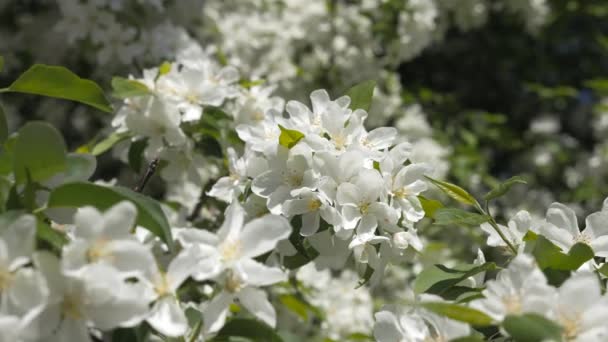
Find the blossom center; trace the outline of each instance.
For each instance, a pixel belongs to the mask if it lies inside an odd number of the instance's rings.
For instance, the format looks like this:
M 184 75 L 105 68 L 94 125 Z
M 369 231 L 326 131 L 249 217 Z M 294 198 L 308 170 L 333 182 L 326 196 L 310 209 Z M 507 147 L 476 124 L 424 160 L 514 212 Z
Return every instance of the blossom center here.
M 522 302 L 520 296 L 516 294 L 512 294 L 514 295 L 508 295 L 502 298 L 502 301 L 504 305 L 507 312 L 507 313 L 514 314 L 520 313 L 522 309 Z
M 79 320 L 84 317 L 80 303 L 79 299 L 75 295 L 67 294 L 64 298 L 61 306 L 61 310 L 64 316 L 74 320 Z
M 224 287 L 226 291 L 231 293 L 235 293 L 241 290 L 244 286 L 244 284 L 242 280 L 236 273 L 231 270 L 228 270 L 225 282 Z
M 341 134 L 334 136 L 333 139 L 335 147 L 340 150 L 344 148 L 346 144 L 346 138 Z
M 308 203 L 308 207 L 309 211 L 317 211 L 321 206 L 321 201 L 317 199 L 310 199 Z
M 156 293 L 157 293 L 159 297 L 162 297 L 168 294 L 170 294 L 169 283 L 168 281 L 165 273 L 161 272 L 159 281 L 155 284 L 154 289 Z
M 111 251 L 107 248 L 109 242 L 107 239 L 103 238 L 95 241 L 92 245 L 87 252 L 87 259 L 92 263 L 96 262 L 104 258 L 111 257 Z
M 302 184 L 303 180 L 303 176 L 297 173 L 292 171 L 285 175 L 284 179 L 286 184 L 290 185 L 292 187 L 300 187 Z
M 585 233 L 581 232 L 576 235 L 578 236 L 573 237 L 573 242 L 576 243 L 583 243 L 589 245 L 591 241 L 591 237 Z
M 233 261 L 238 259 L 240 255 L 241 251 L 241 244 L 242 246 L 241 240 L 235 239 L 233 240 L 228 240 L 221 244 L 219 248 L 220 253 L 224 261 Z
M 0 292 L 7 289 L 11 284 L 13 280 L 14 276 L 8 269 L 4 267 L 0 267 Z
M 362 215 L 366 215 L 369 211 L 370 203 L 366 203 L 368 202 L 359 204 L 359 208 L 360 212 Z
M 409 195 L 409 191 L 404 187 L 402 188 L 397 190 L 393 192 L 393 195 L 397 198 L 403 199 Z
M 578 335 L 581 322 L 581 315 L 577 313 L 572 317 L 562 314 L 559 315 L 558 320 L 563 328 L 562 334 L 565 340 L 575 340 Z

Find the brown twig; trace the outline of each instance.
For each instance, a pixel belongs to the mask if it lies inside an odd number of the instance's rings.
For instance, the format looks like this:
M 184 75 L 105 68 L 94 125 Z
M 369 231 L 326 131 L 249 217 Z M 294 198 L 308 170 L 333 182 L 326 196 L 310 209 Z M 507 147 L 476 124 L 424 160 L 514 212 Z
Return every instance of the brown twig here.
M 157 168 L 159 163 L 159 159 L 155 157 L 148 166 L 146 171 L 145 173 L 133 190 L 136 192 L 142 192 L 144 188 L 150 179 L 154 174 Z

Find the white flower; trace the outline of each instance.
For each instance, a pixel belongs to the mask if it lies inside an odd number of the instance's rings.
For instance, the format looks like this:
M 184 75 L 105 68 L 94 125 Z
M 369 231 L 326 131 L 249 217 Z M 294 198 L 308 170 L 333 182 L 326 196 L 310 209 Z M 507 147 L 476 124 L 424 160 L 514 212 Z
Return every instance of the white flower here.
M 511 262 L 508 267 L 500 272 L 495 280 L 487 281 L 486 288 L 482 293 L 486 298 L 473 301 L 470 305 L 484 312 L 497 321 L 502 321 L 506 315 L 514 314 L 533 313 L 544 315 L 548 313 L 556 295 L 555 289 L 547 284 L 547 280 L 536 264 L 531 256 L 524 254 L 518 254 Z
M 570 341 L 600 341 L 608 338 L 608 327 L 605 323 L 608 318 L 608 297 L 602 295 L 599 281 L 596 275 L 590 272 L 576 272 L 562 284 L 558 291 L 557 299 L 553 314 L 555 319 L 564 329 L 562 333 L 565 340 Z
M 77 277 L 64 275 L 61 271 L 59 260 L 49 253 L 40 252 L 34 256 L 35 265 L 43 272 L 50 291 L 48 303 L 44 310 L 32 324 L 31 329 L 37 327 L 41 333 L 51 335 L 44 341 L 91 341 L 89 334 L 89 326 L 102 330 L 108 330 L 118 327 L 131 327 L 137 325 L 148 313 L 148 301 L 140 296 L 142 287 L 139 283 L 131 283 L 125 282 L 124 277 L 113 268 L 107 265 L 99 263 L 90 266 Z
M 522 245 L 524 237 L 528 231 L 538 231 L 538 227 L 534 225 L 532 218 L 528 212 L 521 210 L 508 222 L 508 227 L 500 224 L 498 226 L 507 239 L 515 246 L 519 246 Z M 507 247 L 506 243 L 489 223 L 484 223 L 479 227 L 489 235 L 487 241 L 487 245 L 497 247 Z
M 322 193 L 305 190 L 300 194 L 299 198 L 285 201 L 283 208 L 283 214 L 288 217 L 292 217 L 296 215 L 301 215 L 302 223 L 300 234 L 304 236 L 310 236 L 318 231 L 320 223 L 320 217 L 338 230 L 342 223 L 342 219 L 339 213 L 326 196 Z
M 541 226 L 540 233 L 565 251 L 567 251 L 575 244 L 580 242 L 589 245 L 594 251 L 596 256 L 601 257 L 608 257 L 608 224 L 608 210 L 604 210 L 589 215 L 586 219 L 586 228 L 580 232 L 576 216 L 573 210 L 562 204 L 558 203 L 553 203 L 547 211 L 546 220 L 546 224 Z
M 215 256 L 205 262 L 216 266 L 205 270 L 197 269 L 193 276 L 197 281 L 215 277 L 222 272 L 219 278 L 224 288 L 203 308 L 204 322 L 204 331 L 210 333 L 218 331 L 224 324 L 230 303 L 237 297 L 241 304 L 257 317 L 269 325 L 274 326 L 276 322 L 276 314 L 263 291 L 255 288 L 259 286 L 266 286 L 285 280 L 286 276 L 282 270 L 264 265 L 252 259 L 273 250 L 278 242 L 288 237 L 291 231 L 291 227 L 285 218 L 274 215 L 267 215 L 253 220 L 244 225 L 245 212 L 237 202 L 233 202 L 227 209 L 224 223 L 216 234 L 189 231 L 188 244 L 199 245 L 213 248 Z
M 177 109 L 182 115 L 182 121 L 196 121 L 200 119 L 203 112 L 203 106 L 207 105 L 212 106 L 220 106 L 226 98 L 231 98 L 237 95 L 237 88 L 233 85 L 239 78 L 238 71 L 233 67 L 227 67 L 220 69 L 210 60 L 201 55 L 201 59 L 197 66 L 189 65 L 173 65 L 170 72 L 159 79 L 157 87 L 157 92 L 165 96 L 169 99 L 174 102 Z
M 254 193 L 261 197 L 267 198 L 267 206 L 271 213 L 279 215 L 282 211 L 282 207 L 285 201 L 297 195 L 301 190 L 314 190 L 317 186 L 317 178 L 310 166 L 310 155 L 305 151 L 301 152 L 294 147 L 290 150 L 280 147 L 275 158 L 270 158 L 269 163 L 270 169 L 254 178 L 251 188 Z
M 390 192 L 393 198 L 392 204 L 394 208 L 399 210 L 407 221 L 414 223 L 419 221 L 424 217 L 425 213 L 418 197 L 419 194 L 427 190 L 427 185 L 424 179 L 424 174 L 429 172 L 430 168 L 423 164 L 411 164 L 401 168 L 394 176 L 386 175 L 392 180 Z
M 379 172 L 375 170 L 363 169 L 357 176 L 352 183 L 343 183 L 339 185 L 337 192 L 337 201 L 342 207 L 342 215 L 344 219 L 344 225 L 345 229 L 353 229 L 357 226 L 357 234 L 368 235 L 374 233 L 379 221 L 386 220 L 393 224 L 397 222 L 398 218 L 398 214 L 390 207 L 386 203 L 378 202 L 380 196 L 383 194 L 385 187 L 384 181 Z
M 114 268 L 126 277 L 133 276 L 141 276 L 145 270 L 150 264 L 154 264 L 154 258 L 148 247 L 140 243 L 132 232 L 137 214 L 137 209 L 131 202 L 123 201 L 111 207 L 103 213 L 92 207 L 84 207 L 78 210 L 74 217 L 73 241 L 66 245 L 63 250 L 61 263 L 63 271 L 68 274 L 77 275 L 91 264 L 102 263 Z
M 238 158 L 234 149 L 231 147 L 227 149 L 229 175 L 219 179 L 208 193 L 209 196 L 215 197 L 226 202 L 231 203 L 234 198 L 242 194 L 249 182 L 249 177 L 254 177 L 265 171 L 268 167 L 266 160 L 250 153 Z

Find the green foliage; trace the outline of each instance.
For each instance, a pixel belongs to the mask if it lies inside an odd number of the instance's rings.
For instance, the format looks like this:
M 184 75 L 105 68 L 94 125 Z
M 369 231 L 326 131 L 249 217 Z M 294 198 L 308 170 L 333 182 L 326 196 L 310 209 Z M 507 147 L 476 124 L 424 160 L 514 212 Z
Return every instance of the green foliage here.
M 82 79 L 64 67 L 35 64 L 24 73 L 8 87 L 8 91 L 40 95 L 71 100 L 83 103 L 106 112 L 112 112 L 112 108 L 105 96 L 101 88 L 94 82 L 86 79 Z
M 121 201 L 126 200 L 133 202 L 136 206 L 138 210 L 138 214 L 136 224 L 145 228 L 165 242 L 172 250 L 173 246 L 173 241 L 169 224 L 158 202 L 153 199 L 123 187 L 107 187 L 85 182 L 75 182 L 61 185 L 52 191 L 48 203 L 48 208 L 93 206 L 101 210 L 105 210 L 117 203 Z
M 168 74 L 171 70 L 171 63 L 167 61 L 164 61 L 160 66 L 158 72 L 158 77 Z
M 373 80 L 369 80 L 358 84 L 349 89 L 346 94 L 351 100 L 350 107 L 352 110 L 361 109 L 367 111 L 370 109 L 374 92 L 374 90 L 377 82 Z
M 62 181 L 65 183 L 70 182 L 84 180 L 88 179 L 95 171 L 97 164 L 96 159 L 92 155 L 71 153 L 66 156 L 66 164 L 67 164 L 65 172 L 64 172 Z
M 283 340 L 275 331 L 274 329 L 259 321 L 251 319 L 235 318 L 226 323 L 222 329 L 218 332 L 217 336 L 210 341 L 217 342 L 226 341 L 231 337 L 241 337 L 253 342 L 282 342 Z
M 143 165 L 144 160 L 143 155 L 144 151 L 148 144 L 148 138 L 143 138 L 145 139 L 140 139 L 132 142 L 129 148 L 128 155 L 128 163 L 132 170 L 139 173 Z
M 439 201 L 431 199 L 427 199 L 427 198 L 419 194 L 418 198 L 420 202 L 425 213 L 425 216 L 431 218 L 435 218 L 435 215 L 438 209 L 443 208 L 443 204 Z
M 464 189 L 454 184 L 443 181 L 437 180 L 427 176 L 425 176 L 429 181 L 435 185 L 442 191 L 450 197 L 461 203 L 471 205 L 479 205 L 476 199 Z
M 419 304 L 420 306 L 439 315 L 447 317 L 457 321 L 468 323 L 475 326 L 487 326 L 492 324 L 492 318 L 480 311 L 463 305 L 453 304 L 445 302 L 427 302 Z
M 281 125 L 278 125 L 281 131 L 281 133 L 279 137 L 279 144 L 289 149 L 290 149 L 294 146 L 303 138 L 304 138 L 304 134 L 296 130 L 287 129 Z
M 53 249 L 57 251 L 61 251 L 63 246 L 68 242 L 68 239 L 62 234 L 58 231 L 52 228 L 46 223 L 38 218 L 37 223 L 36 232 L 36 236 L 39 241 L 43 241 L 49 244 Z
M 122 99 L 133 97 L 141 96 L 150 94 L 150 89 L 144 84 L 138 81 L 124 78 L 122 77 L 113 77 L 111 83 L 113 90 L 112 95 L 117 98 Z
M 445 297 L 446 294 L 457 294 L 456 297 L 465 292 L 473 291 L 476 289 L 466 288 L 457 285 L 468 278 L 484 272 L 495 270 L 497 266 L 492 262 L 488 262 L 481 265 L 464 265 L 452 270 L 442 265 L 434 265 L 423 270 L 416 278 L 414 282 L 413 288 L 416 293 L 428 293 L 440 295 Z M 455 286 L 459 288 L 454 291 Z
M 540 268 L 544 269 L 548 268 L 556 270 L 571 271 L 578 269 L 584 263 L 593 258 L 594 252 L 589 245 L 582 243 L 577 243 L 571 247 L 570 251 L 566 255 L 560 248 L 544 237 L 539 235 L 536 239 L 532 253 L 535 257 Z
M 5 60 L 4 62 L 4 57 L 0 55 L 0 72 L 2 72 L 4 68 Z
M 115 145 L 120 142 L 130 137 L 130 134 L 126 132 L 120 133 L 114 132 L 104 139 L 96 144 L 90 149 L 86 146 L 79 150 L 79 152 L 90 153 L 95 156 L 97 156 L 109 150 Z
M 1 105 L 0 106 L 0 145 L 4 144 L 8 137 L 9 132 L 8 131 L 8 123 L 3 109 Z
M 529 313 L 530 314 L 516 315 L 510 315 L 505 318 L 502 324 L 503 327 L 513 339 L 514 341 L 519 342 L 555 341 L 562 341 L 561 331 L 562 333 L 562 327 L 552 321 L 547 319 L 542 316 L 537 314 Z
M 507 193 L 515 184 L 528 184 L 522 177 L 518 176 L 514 176 L 505 181 L 501 183 L 489 192 L 484 196 L 484 200 L 489 201 L 500 197 Z
M 13 155 L 13 167 L 16 183 L 24 183 L 28 178 L 32 181 L 44 181 L 56 174 L 65 170 L 67 166 L 66 159 L 66 147 L 62 136 L 54 127 L 47 123 L 34 121 L 26 124 L 20 130 L 15 145 Z
M 454 225 L 477 226 L 490 220 L 490 216 L 469 212 L 461 209 L 455 208 L 440 208 L 435 211 L 434 216 L 434 225 L 447 226 Z
M 308 305 L 294 296 L 286 294 L 279 297 L 280 302 L 287 308 L 294 313 L 305 322 L 308 320 Z

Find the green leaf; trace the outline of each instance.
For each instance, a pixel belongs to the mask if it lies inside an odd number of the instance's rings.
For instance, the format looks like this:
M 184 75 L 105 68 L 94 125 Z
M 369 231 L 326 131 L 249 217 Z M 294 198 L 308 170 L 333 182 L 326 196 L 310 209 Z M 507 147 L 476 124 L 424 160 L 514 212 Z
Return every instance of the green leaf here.
M 112 108 L 105 96 L 101 88 L 94 82 L 90 80 L 80 78 L 69 70 L 60 66 L 52 66 L 40 64 L 35 64 L 10 85 L 8 90 L 14 92 L 27 93 L 71 100 L 86 104 L 106 112 L 112 112 Z
M 451 339 L 450 342 L 482 342 L 486 341 L 483 337 L 476 335 L 472 335 L 470 336 L 462 337 L 454 339 Z
M 454 320 L 468 323 L 477 326 L 486 326 L 492 324 L 492 318 L 480 311 L 466 306 L 444 302 L 426 302 L 420 304 L 420 306 L 439 315 L 447 317 Z
M 436 211 L 441 208 L 443 208 L 443 204 L 439 201 L 431 199 L 427 199 L 427 198 L 419 194 L 418 198 L 420 202 L 425 213 L 425 216 L 431 218 L 435 218 Z
M 8 123 L 3 109 L 1 105 L 0 106 L 0 145 L 4 144 L 8 137 L 9 132 L 8 131 Z
M 304 321 L 308 321 L 308 308 L 307 304 L 301 301 L 293 295 L 281 295 L 279 298 L 282 304 L 298 316 Z
M 16 182 L 21 184 L 27 180 L 28 172 L 32 181 L 43 181 L 66 169 L 66 146 L 62 136 L 54 127 L 47 123 L 36 121 L 29 122 L 20 129 L 15 145 L 13 153 L 13 168 L 15 175 Z
M 162 76 L 169 73 L 171 70 L 172 66 L 170 62 L 166 61 L 160 65 L 158 72 L 158 77 Z
M 95 157 L 91 155 L 85 154 L 73 153 L 69 153 L 66 160 L 67 166 L 63 179 L 63 183 L 78 181 L 84 181 L 88 179 L 92 176 L 96 169 L 97 163 Z
M 94 145 L 90 152 L 92 155 L 97 156 L 109 150 L 116 144 L 130 137 L 130 133 L 126 132 L 119 133 L 115 132 L 106 137 L 105 139 Z
M 484 196 L 484 200 L 489 201 L 495 199 L 504 195 L 510 190 L 513 185 L 518 184 L 528 184 L 523 178 L 519 176 L 515 176 L 501 183 L 496 187 Z
M 428 293 L 442 295 L 462 281 L 468 278 L 483 272 L 491 271 L 496 269 L 496 264 L 492 262 L 488 262 L 481 265 L 465 265 L 461 266 L 456 269 L 450 269 L 442 265 L 434 265 L 423 270 L 416 278 L 414 282 L 414 291 L 417 293 Z
M 598 270 L 599 273 L 606 277 L 608 277 L 608 263 L 606 263 L 602 265 Z
M 455 225 L 478 226 L 488 221 L 489 217 L 485 215 L 478 214 L 455 208 L 440 208 L 435 211 L 434 216 L 434 224 L 442 226 Z
M 3 56 L 0 55 L 0 72 L 2 72 L 4 68 L 5 61 Z
M 346 94 L 351 99 L 350 108 L 351 110 L 362 109 L 368 111 L 371 106 L 374 90 L 376 83 L 374 80 L 369 80 L 358 84 L 349 89 Z
M 61 185 L 53 190 L 50 195 L 47 206 L 50 208 L 63 207 L 72 207 L 93 206 L 101 210 L 106 210 L 110 207 L 121 201 L 126 200 L 133 202 L 138 209 L 137 224 L 147 229 L 162 240 L 172 249 L 173 247 L 173 241 L 169 224 L 158 202 L 153 199 L 123 187 L 107 187 L 85 182 L 75 182 Z
M 537 314 L 529 313 L 530 314 L 516 315 L 508 315 L 504 320 L 502 324 L 504 328 L 515 341 L 520 342 L 554 341 L 562 341 L 562 327 L 556 323 Z
M 557 246 L 540 234 L 536 240 L 536 244 L 532 254 L 534 255 L 538 264 L 541 269 L 550 268 L 556 270 L 560 270 L 569 271 L 578 269 L 583 264 L 594 257 L 594 253 L 592 249 L 589 245 L 582 243 L 577 243 L 571 247 L 570 251 L 566 254 Z
M 148 138 L 145 138 L 134 141 L 131 145 L 128 152 L 128 163 L 132 170 L 136 172 L 140 172 L 144 161 L 143 154 L 145 149 L 148 145 Z
M 282 338 L 269 326 L 257 320 L 240 318 L 235 318 L 226 323 L 222 329 L 218 333 L 215 339 L 212 340 L 222 341 L 230 337 L 240 337 L 245 338 L 251 341 L 260 342 L 283 342 Z
M 279 144 L 289 149 L 290 149 L 294 146 L 303 138 L 304 138 L 304 134 L 296 130 L 293 130 L 287 129 L 281 125 L 278 125 L 281 131 L 281 133 L 279 137 Z
M 68 242 L 68 240 L 65 235 L 54 229 L 44 222 L 38 218 L 36 230 L 36 235 L 38 239 L 43 241 L 47 243 L 51 246 L 56 250 L 61 251 L 63 246 Z
M 426 176 L 425 177 L 445 193 L 452 198 L 461 203 L 471 205 L 479 205 L 476 199 L 464 189 L 454 184 L 449 183 L 444 181 L 436 180 L 430 177 Z
M 113 77 L 111 83 L 113 90 L 112 95 L 117 98 L 122 99 L 133 97 L 141 96 L 150 94 L 150 89 L 144 84 L 136 80 L 128 79 L 121 77 Z

